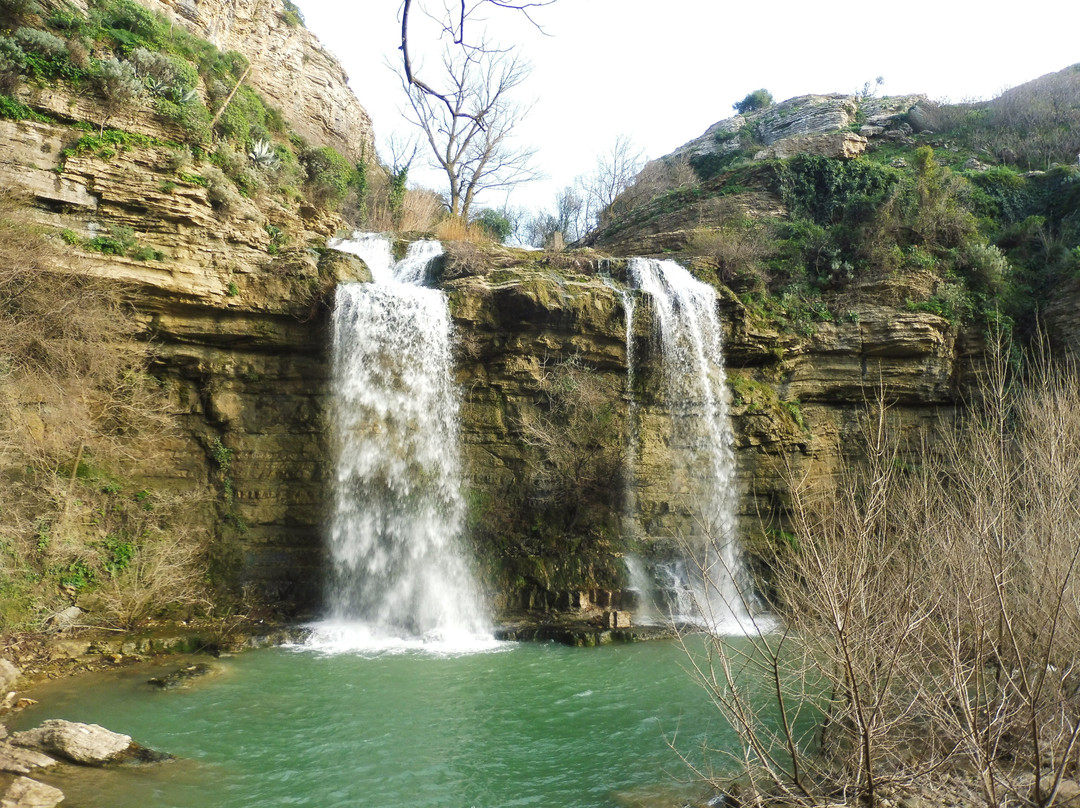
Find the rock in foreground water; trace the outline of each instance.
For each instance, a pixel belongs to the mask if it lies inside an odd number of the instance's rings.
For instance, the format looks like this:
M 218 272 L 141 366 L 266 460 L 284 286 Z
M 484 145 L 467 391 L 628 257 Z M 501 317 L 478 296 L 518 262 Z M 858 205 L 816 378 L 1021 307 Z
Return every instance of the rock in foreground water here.
M 39 782 L 29 778 L 20 776 L 8 783 L 0 780 L 0 808 L 53 808 L 65 799 L 62 791 L 56 788 Z
M 129 736 L 113 732 L 95 724 L 84 724 L 58 719 L 44 721 L 40 727 L 12 735 L 12 743 L 17 746 L 34 749 L 83 765 L 104 765 L 108 763 L 120 762 L 136 757 L 135 750 L 139 749 Z
M 54 759 L 36 750 L 23 748 L 18 748 L 7 743 L 0 743 L 0 772 L 5 772 L 19 774 L 28 774 L 32 768 L 52 766 L 56 763 Z

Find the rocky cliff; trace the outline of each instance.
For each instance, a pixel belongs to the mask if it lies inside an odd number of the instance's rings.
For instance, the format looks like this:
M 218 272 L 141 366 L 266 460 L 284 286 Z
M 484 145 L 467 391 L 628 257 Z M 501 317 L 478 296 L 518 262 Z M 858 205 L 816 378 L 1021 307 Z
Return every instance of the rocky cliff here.
M 304 27 L 295 12 L 287 10 L 282 0 L 148 0 L 147 5 L 167 14 L 195 34 L 204 38 L 222 50 L 242 53 L 251 63 L 250 82 L 275 106 L 279 108 L 296 132 L 313 143 L 333 146 L 355 162 L 374 158 L 374 137 L 371 119 L 348 84 L 348 78 L 337 59 Z
M 644 535 L 633 541 L 598 530 L 569 554 L 562 545 L 538 542 L 535 528 L 492 504 L 502 502 L 527 511 L 531 453 L 522 428 L 542 399 L 543 377 L 564 358 L 576 356 L 617 391 L 617 421 L 628 417 L 626 323 L 621 287 L 627 262 L 586 254 L 573 258 L 551 255 L 546 258 L 496 251 L 460 270 L 451 257 L 446 285 L 462 342 L 460 379 L 466 398 L 463 429 L 472 506 L 480 510 L 475 520 L 496 520 L 499 547 L 479 546 L 478 552 L 501 577 L 500 603 L 506 607 L 608 602 L 626 581 L 621 553 L 631 551 L 662 558 L 681 540 L 700 534 L 696 503 L 687 498 L 693 486 L 672 469 L 674 436 L 669 414 L 659 398 L 663 373 L 649 301 L 641 298 L 632 339 L 636 360 L 634 455 L 620 457 L 636 469 L 632 495 Z M 792 484 L 806 475 L 834 475 L 857 452 L 868 406 L 884 390 L 896 427 L 912 447 L 948 422 L 965 379 L 970 337 L 938 315 L 897 310 L 895 288 L 867 287 L 861 300 L 851 301 L 845 317 L 800 334 L 766 323 L 728 290 L 720 290 L 737 457 L 741 531 L 753 552 L 767 552 L 767 544 L 783 527 Z
M 374 159 L 374 137 L 371 119 L 348 84 L 348 78 L 337 59 L 305 28 L 296 13 L 287 10 L 283 0 L 231 0 L 224 2 L 209 0 L 146 0 L 144 5 L 164 14 L 195 35 L 210 42 L 223 51 L 235 51 L 247 58 L 251 69 L 247 79 L 272 105 L 278 108 L 297 133 L 315 145 L 333 146 L 355 162 Z M 89 11 L 88 0 L 74 0 L 73 5 L 85 14 Z

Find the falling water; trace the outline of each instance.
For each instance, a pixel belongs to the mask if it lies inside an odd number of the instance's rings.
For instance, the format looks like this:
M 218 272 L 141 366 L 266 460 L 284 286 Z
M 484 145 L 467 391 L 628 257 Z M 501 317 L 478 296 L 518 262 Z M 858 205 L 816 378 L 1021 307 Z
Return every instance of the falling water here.
M 750 626 L 747 605 L 749 591 L 739 556 L 735 518 L 736 498 L 734 454 L 729 420 L 722 347 L 722 331 L 716 308 L 715 290 L 693 278 L 685 268 L 671 261 L 633 258 L 628 269 L 632 285 L 649 295 L 662 350 L 664 397 L 672 418 L 672 451 L 692 479 L 694 488 L 690 493 L 701 532 L 701 537 L 683 537 L 688 556 L 684 561 L 655 567 L 654 576 L 663 578 L 673 616 L 680 619 L 694 616 L 717 633 L 742 633 Z
M 413 242 L 405 259 L 393 264 L 389 239 L 380 235 L 357 235 L 352 240 L 332 241 L 330 247 L 362 257 L 372 272 L 373 283 L 343 284 L 337 288 L 333 319 L 333 426 L 336 449 L 336 479 L 328 539 L 332 572 L 327 594 L 328 620 L 320 625 L 314 642 L 333 649 L 367 648 L 415 642 L 439 643 L 441 647 L 468 648 L 491 635 L 477 587 L 459 546 L 464 513 L 459 452 L 459 396 L 452 377 L 451 319 L 445 294 L 422 286 L 432 260 L 443 252 L 437 241 Z
M 627 370 L 626 380 L 627 412 L 627 447 L 624 472 L 623 510 L 620 522 L 622 531 L 631 544 L 639 541 L 641 532 L 637 513 L 636 490 L 636 464 L 639 452 L 638 431 L 639 407 L 635 391 L 636 355 L 634 341 L 634 318 L 636 310 L 636 299 L 632 294 L 606 277 L 604 282 L 622 298 L 625 320 L 625 347 Z M 662 615 L 654 594 L 656 586 L 645 561 L 636 553 L 626 552 L 623 558 L 627 573 L 629 588 L 635 595 L 634 622 L 643 625 L 653 625 L 662 622 Z

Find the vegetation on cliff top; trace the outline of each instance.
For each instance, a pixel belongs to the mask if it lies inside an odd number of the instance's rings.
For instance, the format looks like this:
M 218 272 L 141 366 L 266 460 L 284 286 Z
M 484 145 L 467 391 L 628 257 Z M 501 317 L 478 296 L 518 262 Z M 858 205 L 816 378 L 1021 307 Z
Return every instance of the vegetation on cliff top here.
M 302 197 L 320 207 L 362 218 L 365 204 L 367 164 L 353 165 L 332 147 L 311 145 L 292 132 L 279 111 L 270 105 L 245 81 L 251 71 L 247 59 L 237 52 L 225 53 L 133 0 L 91 0 L 88 14 L 69 4 L 42 5 L 32 0 L 9 0 L 0 6 L 0 115 L 10 118 L 48 119 L 34 109 L 34 86 L 52 86 L 74 96 L 90 92 L 97 96 L 98 136 L 104 136 L 107 126 L 119 127 L 134 114 L 150 112 L 175 139 L 173 146 L 190 152 L 196 172 L 216 188 L 211 201 L 226 212 L 242 197 L 270 193 L 287 205 Z M 295 7 L 285 12 L 296 16 Z M 105 160 L 110 155 L 96 151 Z
M 850 160 L 802 154 L 788 159 L 746 163 L 701 177 L 670 189 L 659 179 L 651 199 L 625 210 L 588 242 L 600 245 L 644 244 L 666 232 L 675 256 L 693 261 L 698 270 L 731 287 L 752 310 L 774 311 L 778 322 L 800 320 L 783 315 L 794 301 L 829 311 L 829 320 L 845 316 L 845 298 L 867 284 L 908 279 L 908 308 L 935 313 L 955 322 L 1004 316 L 1029 329 L 1040 304 L 1057 283 L 1080 272 L 1080 168 L 1070 163 L 1055 164 L 1046 172 L 1023 173 L 1007 165 L 989 166 L 976 160 L 970 150 L 934 134 L 910 138 L 910 145 L 883 144 L 866 156 Z M 1061 152 L 1071 147 L 1066 134 L 1056 147 Z M 645 172 L 638 183 L 651 181 Z

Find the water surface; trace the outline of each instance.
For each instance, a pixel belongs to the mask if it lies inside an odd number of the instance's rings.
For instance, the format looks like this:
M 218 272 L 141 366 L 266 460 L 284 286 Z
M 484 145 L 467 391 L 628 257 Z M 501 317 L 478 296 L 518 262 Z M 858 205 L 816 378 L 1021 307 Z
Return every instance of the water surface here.
M 684 656 L 677 643 L 657 642 L 579 650 L 555 645 L 506 644 L 488 653 L 441 657 L 416 652 L 330 655 L 304 649 L 266 649 L 213 663 L 220 671 L 185 690 L 159 692 L 144 683 L 149 674 L 141 669 L 101 679 L 73 679 L 41 692 L 42 704 L 18 716 L 19 729 L 53 717 L 101 724 L 182 759 L 171 763 L 104 773 L 84 770 L 50 778 L 65 790 L 70 808 L 243 808 L 275 806 L 422 808 L 541 806 L 548 808 L 595 808 L 678 805 L 678 799 L 700 794 L 699 786 L 679 783 L 689 772 L 665 740 L 678 732 L 678 747 L 691 753 L 706 735 L 714 746 L 731 742 L 728 728 L 684 670 Z

